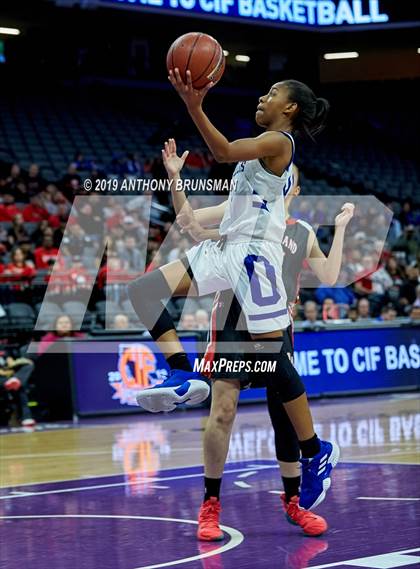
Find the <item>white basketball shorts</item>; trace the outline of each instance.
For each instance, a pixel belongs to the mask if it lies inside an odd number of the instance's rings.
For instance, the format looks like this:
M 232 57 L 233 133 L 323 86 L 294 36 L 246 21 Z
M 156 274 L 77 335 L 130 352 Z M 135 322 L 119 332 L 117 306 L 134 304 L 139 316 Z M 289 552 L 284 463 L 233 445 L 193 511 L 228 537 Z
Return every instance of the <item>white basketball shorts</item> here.
M 223 290 L 232 289 L 241 305 L 247 321 L 248 332 L 257 334 L 286 329 L 290 323 L 289 312 L 287 306 L 287 298 L 282 279 L 283 250 L 281 244 L 262 240 L 250 242 L 226 241 L 222 249 L 218 246 L 218 242 L 208 240 L 202 242 L 188 251 L 186 255 L 197 285 L 199 295 L 201 296 Z

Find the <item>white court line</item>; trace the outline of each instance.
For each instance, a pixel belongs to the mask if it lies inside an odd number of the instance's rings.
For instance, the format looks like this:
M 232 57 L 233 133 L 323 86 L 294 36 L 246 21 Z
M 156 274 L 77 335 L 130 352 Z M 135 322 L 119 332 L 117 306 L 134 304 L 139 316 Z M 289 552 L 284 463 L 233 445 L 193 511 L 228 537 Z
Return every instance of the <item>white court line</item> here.
M 368 556 L 364 558 L 355 558 L 326 564 L 311 566 L 307 569 L 324 569 L 337 566 L 344 565 L 351 565 L 352 562 L 359 561 L 363 559 L 367 560 L 376 557 L 380 556 Z M 410 549 L 399 551 L 391 552 L 387 553 L 390 555 L 395 554 L 403 555 L 409 553 L 414 553 L 420 551 L 420 548 L 416 548 Z M 368 567 L 368 564 L 363 566 Z M 382 554 L 383 556 L 388 554 Z
M 241 481 L 235 481 L 234 484 L 235 485 L 241 488 L 247 489 L 252 487 L 251 485 L 245 482 Z
M 186 558 L 150 565 L 138 567 L 135 569 L 157 569 L 181 564 L 214 556 L 223 553 L 236 547 L 242 543 L 244 539 L 244 535 L 240 531 L 230 527 L 221 525 L 221 530 L 228 534 L 230 538 L 229 542 L 211 551 Z M 151 521 L 162 521 L 178 523 L 182 523 L 198 525 L 196 520 L 169 518 L 146 516 L 112 515 L 98 515 L 64 514 L 62 515 L 32 515 L 10 516 L 0 516 L 0 519 L 33 519 L 56 518 L 114 519 L 146 520 Z
M 83 451 L 67 452 L 45 453 L 22 454 L 8 455 L 3 455 L 1 460 L 8 460 L 20 458 L 44 458 L 53 457 L 76 456 L 91 456 L 111 454 L 109 450 L 105 451 Z
M 0 491 L 15 488 L 70 482 L 83 480 L 119 477 L 125 476 L 124 472 L 114 473 L 108 474 L 96 474 L 73 478 L 47 480 L 22 483 L 4 486 L 0 486 Z M 338 463 L 342 466 L 349 464 L 379 465 L 402 466 L 420 466 L 420 462 L 400 462 L 393 460 L 392 462 L 388 461 L 368 461 L 365 459 L 372 455 L 367 454 L 348 458 L 346 458 Z M 254 463 L 250 464 L 246 470 L 250 468 L 256 469 L 273 468 L 278 468 L 278 463 L 268 458 L 256 458 L 248 460 L 260 460 L 266 462 L 272 461 L 273 465 L 262 464 L 260 465 Z M 169 466 L 164 468 L 160 468 L 160 472 L 164 472 L 170 470 L 185 469 L 199 467 L 203 467 L 202 462 L 185 466 Z M 242 458 L 234 460 L 230 460 L 227 465 L 232 464 L 248 462 L 247 459 Z M 228 470 L 223 473 L 228 474 L 238 470 Z M 387 454 L 382 454 L 376 456 L 390 456 Z
M 125 475 L 124 471 L 118 473 L 89 475 L 79 476 L 75 478 L 59 479 L 29 482 L 11 485 L 3 486 L 0 485 L 0 491 L 18 487 L 33 486 L 78 481 L 82 479 L 87 480 L 91 479 L 110 478 L 119 476 L 120 477 Z M 199 467 L 203 467 L 203 463 L 198 463 L 194 464 L 190 464 L 186 466 L 170 466 L 158 469 L 161 473 L 170 470 L 175 470 Z M 263 464 L 258 465 L 253 463 L 247 467 L 249 468 L 256 469 L 261 469 L 266 467 L 269 465 Z M 226 464 L 246 463 L 248 462 L 245 458 L 235 460 L 231 460 Z M 270 459 L 254 459 L 252 460 L 260 460 L 266 462 L 271 461 L 274 465 L 274 462 Z M 225 474 L 231 472 L 226 470 Z M 272 469 L 272 465 L 268 466 Z M 275 464 L 278 466 L 277 461 Z
M 355 498 L 358 500 L 363 500 L 392 501 L 420 501 L 420 497 L 411 497 L 413 498 L 407 497 L 366 497 L 363 496 Z
M 258 472 L 256 471 L 249 471 L 238 475 L 238 478 L 246 478 L 250 476 L 254 475 Z
M 10 495 L 0 496 L 0 500 L 22 498 L 30 496 L 36 496 L 74 492 L 93 490 L 116 487 L 125 486 L 137 485 L 142 483 L 146 484 L 150 483 L 161 482 L 176 480 L 181 480 L 190 478 L 203 477 L 203 473 L 198 473 L 190 474 L 168 477 L 158 478 L 142 479 L 130 482 L 125 481 L 123 482 L 107 484 L 87 486 L 44 491 L 38 492 L 29 492 L 22 495 Z M 224 473 L 225 475 L 233 473 L 248 471 L 248 468 L 243 468 L 239 469 L 235 469 L 229 470 Z M 278 464 L 272 466 L 268 465 L 261 465 L 260 469 L 278 469 Z

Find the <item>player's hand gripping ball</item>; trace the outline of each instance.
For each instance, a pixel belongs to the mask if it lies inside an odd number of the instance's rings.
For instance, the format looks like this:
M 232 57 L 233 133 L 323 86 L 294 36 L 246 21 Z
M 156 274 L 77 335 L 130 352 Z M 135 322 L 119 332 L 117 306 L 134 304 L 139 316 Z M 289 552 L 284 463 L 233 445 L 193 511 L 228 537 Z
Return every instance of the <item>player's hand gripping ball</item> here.
M 222 76 L 225 68 L 225 58 L 222 47 L 212 36 L 203 33 L 195 32 L 191 32 L 178 37 L 170 47 L 167 54 L 166 63 L 168 71 L 174 73 L 175 69 L 179 70 L 180 78 L 185 85 L 188 81 L 187 70 L 191 73 L 191 78 L 192 87 L 198 91 L 211 84 L 216 84 Z

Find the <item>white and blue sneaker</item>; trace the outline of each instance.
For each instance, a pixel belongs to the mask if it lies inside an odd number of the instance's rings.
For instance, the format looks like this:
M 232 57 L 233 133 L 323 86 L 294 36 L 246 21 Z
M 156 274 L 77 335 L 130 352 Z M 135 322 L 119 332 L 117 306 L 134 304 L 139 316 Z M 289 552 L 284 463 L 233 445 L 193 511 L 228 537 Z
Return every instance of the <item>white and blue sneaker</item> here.
M 173 411 L 178 405 L 184 403 L 190 406 L 199 404 L 206 400 L 210 392 L 210 388 L 206 380 L 199 373 L 180 370 L 171 370 L 169 377 L 161 384 L 142 390 L 136 397 L 137 403 L 146 410 L 153 413 Z
M 320 440 L 320 452 L 312 458 L 304 458 L 300 459 L 302 466 L 302 479 L 299 503 L 301 507 L 307 510 L 312 509 L 319 505 L 324 499 L 327 491 L 331 485 L 331 474 L 339 459 L 340 451 L 338 444 Z

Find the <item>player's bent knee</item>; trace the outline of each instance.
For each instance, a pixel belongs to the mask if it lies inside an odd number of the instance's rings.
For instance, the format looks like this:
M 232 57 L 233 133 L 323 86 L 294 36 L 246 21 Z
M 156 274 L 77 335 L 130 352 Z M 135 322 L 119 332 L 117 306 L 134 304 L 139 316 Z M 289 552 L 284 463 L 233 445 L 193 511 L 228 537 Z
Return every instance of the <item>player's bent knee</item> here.
M 256 353 L 256 357 L 260 360 L 264 359 L 270 363 L 275 362 L 275 371 L 266 374 L 267 388 L 272 390 L 278 395 L 279 399 L 282 403 L 287 403 L 296 399 L 307 391 L 297 371 L 294 367 L 283 345 L 279 351 L 276 351 L 260 353 Z M 267 340 L 263 343 L 267 346 Z
M 235 419 L 237 407 L 237 402 L 231 399 L 227 399 L 220 401 L 217 405 L 213 405 L 211 411 L 210 416 L 210 420 L 219 427 L 226 428 L 230 427 Z
M 146 304 L 145 301 L 158 301 L 171 296 L 172 295 L 171 290 L 164 276 L 160 270 L 156 270 L 145 274 L 130 282 L 128 286 L 128 295 L 134 307 L 137 308 L 142 304 Z

